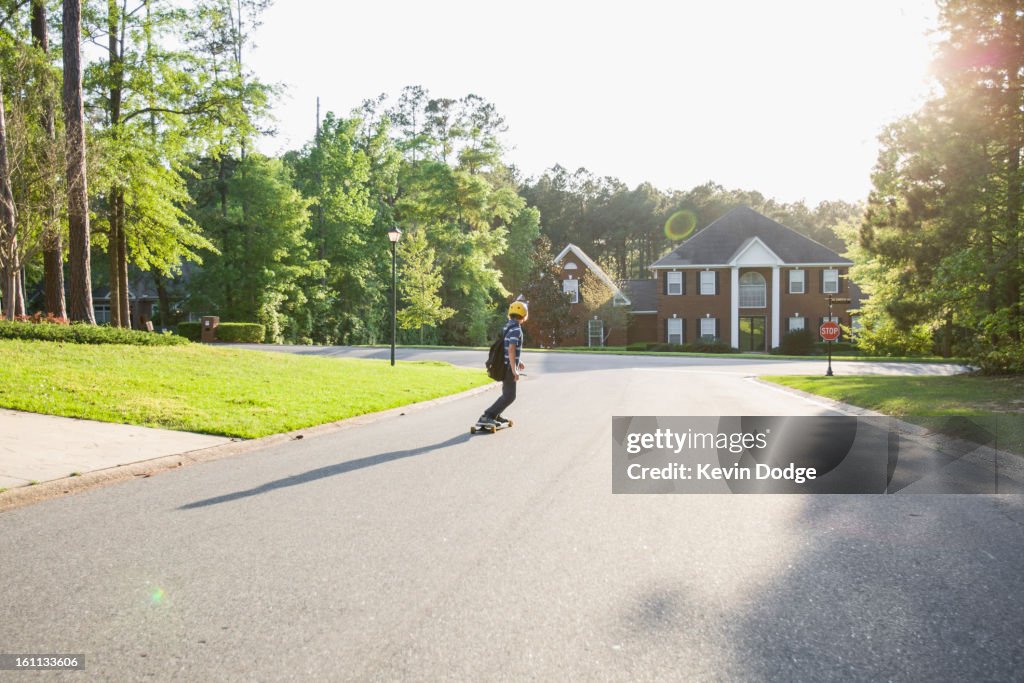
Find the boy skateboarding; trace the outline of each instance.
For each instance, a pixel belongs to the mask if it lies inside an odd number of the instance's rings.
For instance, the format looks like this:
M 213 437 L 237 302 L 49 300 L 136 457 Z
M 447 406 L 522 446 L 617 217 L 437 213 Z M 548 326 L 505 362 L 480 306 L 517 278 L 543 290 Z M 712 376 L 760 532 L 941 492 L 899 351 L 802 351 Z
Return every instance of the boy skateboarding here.
M 511 422 L 500 414 L 516 400 L 516 385 L 525 366 L 521 359 L 521 351 L 524 339 L 522 324 L 528 319 L 528 303 L 520 298 L 512 302 L 508 311 L 508 321 L 502 329 L 504 351 L 505 373 L 502 383 L 502 394 L 482 415 L 471 431 L 492 431 L 511 426 Z

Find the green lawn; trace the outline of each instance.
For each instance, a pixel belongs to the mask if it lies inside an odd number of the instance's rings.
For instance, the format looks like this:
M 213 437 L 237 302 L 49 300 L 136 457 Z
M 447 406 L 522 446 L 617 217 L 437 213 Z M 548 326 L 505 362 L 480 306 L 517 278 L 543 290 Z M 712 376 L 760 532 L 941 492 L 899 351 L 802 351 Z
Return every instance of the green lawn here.
M 387 361 L 332 359 L 194 345 L 162 347 L 63 344 L 37 341 L 0 340 L 0 407 L 40 413 L 238 437 L 251 438 L 298 429 L 460 392 L 490 382 L 483 370 L 459 369 L 445 363 L 399 362 L 393 369 Z
M 949 423 L 948 416 L 968 416 L 978 418 L 978 422 L 997 430 L 1004 448 L 1024 454 L 1024 376 L 991 377 L 972 375 L 897 377 L 883 376 L 765 376 L 761 379 L 891 415 L 938 430 Z

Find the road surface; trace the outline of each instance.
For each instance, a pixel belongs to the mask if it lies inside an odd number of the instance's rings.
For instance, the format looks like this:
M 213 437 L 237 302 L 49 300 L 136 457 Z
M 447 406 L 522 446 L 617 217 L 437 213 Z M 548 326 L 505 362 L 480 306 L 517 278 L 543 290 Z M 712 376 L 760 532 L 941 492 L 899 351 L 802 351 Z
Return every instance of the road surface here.
M 468 428 L 498 390 L 337 432 L 0 513 L 0 653 L 85 653 L 89 680 L 399 680 L 792 681 L 863 680 L 1020 680 L 1024 669 L 1024 510 L 1021 496 L 897 496 L 613 495 L 610 490 L 611 415 L 816 415 L 827 406 L 752 382 L 753 374 L 820 371 L 820 365 L 760 361 L 528 354 L 529 373 L 509 414 L 517 425 L 495 435 L 470 436 Z M 945 367 L 879 365 L 873 371 L 947 372 Z M 446 359 L 479 366 L 484 352 L 451 352 Z M 333 349 L 325 355 L 371 355 L 388 351 Z M 431 357 L 438 352 L 400 351 L 401 357 Z

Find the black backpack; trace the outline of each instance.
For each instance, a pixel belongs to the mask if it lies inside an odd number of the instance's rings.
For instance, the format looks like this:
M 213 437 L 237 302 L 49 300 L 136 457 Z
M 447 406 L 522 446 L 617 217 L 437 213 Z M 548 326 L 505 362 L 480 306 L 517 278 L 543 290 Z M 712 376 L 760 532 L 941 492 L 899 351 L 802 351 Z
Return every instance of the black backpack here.
M 504 328 L 496 340 L 491 346 L 489 351 L 487 360 L 485 364 L 488 376 L 497 381 L 503 381 L 505 377 L 507 366 L 504 359 Z

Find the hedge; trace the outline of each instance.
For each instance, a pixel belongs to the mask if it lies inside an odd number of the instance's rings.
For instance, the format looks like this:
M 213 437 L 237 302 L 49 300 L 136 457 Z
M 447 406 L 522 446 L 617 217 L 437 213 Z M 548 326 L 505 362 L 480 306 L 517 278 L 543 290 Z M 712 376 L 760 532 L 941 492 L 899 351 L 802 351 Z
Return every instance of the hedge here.
M 221 322 L 216 329 L 216 337 L 218 341 L 229 342 L 261 343 L 265 335 L 265 326 L 261 324 L 247 323 L 227 323 Z
M 181 322 L 176 326 L 177 334 L 191 341 L 198 342 L 201 337 L 201 323 L 197 322 Z
M 265 326 L 261 324 L 245 323 L 221 322 L 216 329 L 216 340 L 220 342 L 262 343 L 265 336 Z M 177 325 L 177 334 L 193 341 L 201 341 L 201 322 L 182 322 Z
M 74 323 L 69 325 L 44 323 L 0 321 L 0 338 L 34 340 L 88 344 L 113 344 L 146 346 L 167 345 L 180 345 L 190 343 L 187 339 L 166 333 L 154 333 L 107 326 L 98 326 L 85 323 Z

